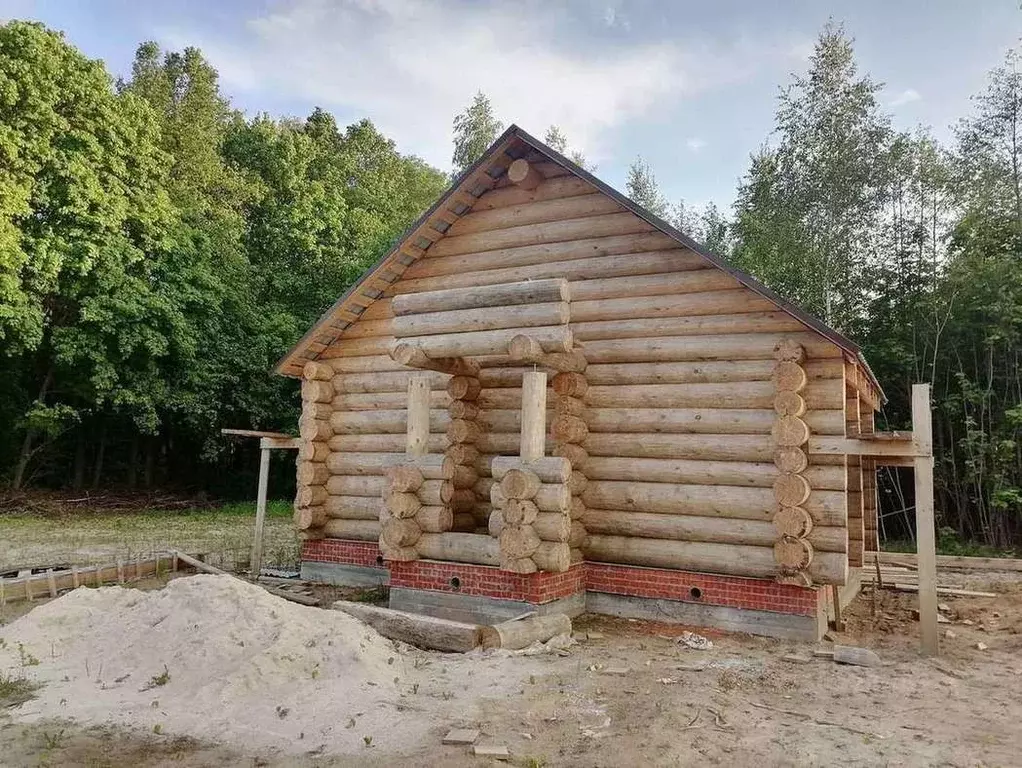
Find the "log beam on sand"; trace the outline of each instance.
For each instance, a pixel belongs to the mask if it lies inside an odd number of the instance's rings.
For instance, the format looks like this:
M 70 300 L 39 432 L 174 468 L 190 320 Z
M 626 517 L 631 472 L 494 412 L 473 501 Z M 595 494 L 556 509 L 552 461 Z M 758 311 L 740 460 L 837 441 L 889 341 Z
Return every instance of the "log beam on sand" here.
M 385 637 L 422 648 L 447 652 L 469 652 L 481 643 L 481 627 L 474 625 L 405 612 L 368 604 L 345 601 L 339 601 L 332 605 L 333 609 L 342 611 L 367 624 Z

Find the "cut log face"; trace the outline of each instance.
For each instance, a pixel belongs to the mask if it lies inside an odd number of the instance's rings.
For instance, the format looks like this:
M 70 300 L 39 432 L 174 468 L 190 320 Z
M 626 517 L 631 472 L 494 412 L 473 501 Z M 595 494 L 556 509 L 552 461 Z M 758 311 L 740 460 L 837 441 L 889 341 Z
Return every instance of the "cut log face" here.
M 385 476 L 389 483 L 390 490 L 398 492 L 415 492 L 424 484 L 424 478 L 422 473 L 417 467 L 410 465 L 390 467 L 385 470 Z
M 414 546 L 421 534 L 421 530 L 414 519 L 403 519 L 393 518 L 383 523 L 381 535 L 383 541 L 390 547 L 398 548 Z
M 532 559 L 541 570 L 549 572 L 563 572 L 568 570 L 571 564 L 570 546 L 564 542 L 542 542 L 532 554 Z
M 487 649 L 497 648 L 514 649 L 525 648 L 537 642 L 545 642 L 558 635 L 571 635 L 572 627 L 570 618 L 564 614 L 551 614 L 544 616 L 537 616 L 515 621 L 506 622 L 483 628 L 481 634 L 482 646 Z
M 449 440 L 453 443 L 473 443 L 481 436 L 481 431 L 478 423 L 461 419 L 453 419 L 450 423 L 447 429 L 447 435 Z
M 500 483 L 500 488 L 504 497 L 508 499 L 530 499 L 537 495 L 542 483 L 538 475 L 532 472 L 518 469 L 513 469 L 506 472 Z
M 555 447 L 553 452 L 556 456 L 565 458 L 570 462 L 573 467 L 578 467 L 583 466 L 590 456 L 584 447 L 573 443 L 561 443 Z
M 387 491 L 384 496 L 384 506 L 394 518 L 414 518 L 423 505 L 417 494 L 409 492 Z
M 305 364 L 303 371 L 303 379 L 310 381 L 331 381 L 334 376 L 333 368 L 328 364 L 317 362 L 310 362 Z
M 774 348 L 774 358 L 779 361 L 787 361 L 801 364 L 806 359 L 806 353 L 804 347 L 797 341 L 791 338 L 785 337 L 778 342 Z
M 774 456 L 774 465 L 782 472 L 795 474 L 803 472 L 808 467 L 808 458 L 805 452 L 801 448 L 791 447 L 778 447 Z
M 539 570 L 536 564 L 531 558 L 523 558 L 515 559 L 502 557 L 500 560 L 500 569 L 509 572 L 519 574 L 528 574 L 535 573 Z
M 814 554 L 812 546 L 804 539 L 800 538 L 784 537 L 774 544 L 774 556 L 777 564 L 786 572 L 808 569 L 812 562 Z
M 551 384 L 555 392 L 559 395 L 577 397 L 582 398 L 588 389 L 588 384 L 584 375 L 576 372 L 562 372 L 553 377 Z
M 452 399 L 473 401 L 478 398 L 481 388 L 479 378 L 464 376 L 454 376 L 449 381 L 447 387 L 447 392 Z
M 808 482 L 802 475 L 794 474 L 782 474 L 775 481 L 773 487 L 776 500 L 781 506 L 796 507 L 802 505 L 808 500 L 811 490 Z
M 539 513 L 539 509 L 533 501 L 525 499 L 518 499 L 510 498 L 506 500 L 502 509 L 503 519 L 506 524 L 521 525 L 529 525 L 535 522 Z
M 512 560 L 530 557 L 539 547 L 541 540 L 531 526 L 515 526 L 505 525 L 500 534 L 499 539 L 500 551 L 503 558 L 507 558 Z
M 774 410 L 780 416 L 801 417 L 806 411 L 806 403 L 803 397 L 795 392 L 783 391 L 777 393 L 774 399 Z
M 464 400 L 454 400 L 449 407 L 448 411 L 451 418 L 469 421 L 473 421 L 477 419 L 479 414 L 479 408 L 475 403 Z
M 562 415 L 556 417 L 551 424 L 550 431 L 553 438 L 558 441 L 564 443 L 582 443 L 588 435 L 588 428 L 585 421 L 575 416 L 571 416 Z
M 423 532 L 432 533 L 440 533 L 452 530 L 453 526 L 453 513 L 449 507 L 441 506 L 426 506 L 420 508 L 413 518 L 415 522 Z
M 800 392 L 806 387 L 808 380 L 806 371 L 799 363 L 791 360 L 781 360 L 776 363 L 772 375 L 772 379 L 775 389 L 779 392 Z
M 779 509 L 774 515 L 773 523 L 778 532 L 782 537 L 801 538 L 808 537 L 814 528 L 812 518 L 804 508 L 796 506 L 786 506 Z
M 803 420 L 794 416 L 782 416 L 776 420 L 771 432 L 774 442 L 781 447 L 799 447 L 809 440 L 809 428 Z

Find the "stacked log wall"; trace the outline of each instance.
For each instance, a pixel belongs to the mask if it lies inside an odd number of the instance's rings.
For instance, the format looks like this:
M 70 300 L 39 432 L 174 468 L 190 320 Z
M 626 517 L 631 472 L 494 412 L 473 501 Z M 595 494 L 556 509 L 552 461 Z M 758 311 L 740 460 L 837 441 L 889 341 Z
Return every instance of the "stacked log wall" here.
M 362 459 L 361 455 L 402 452 L 404 437 L 403 397 L 411 370 L 393 362 L 388 353 L 394 342 L 393 295 L 563 276 L 571 283 L 571 331 L 586 358 L 585 433 L 578 444 L 587 482 L 583 492 L 588 559 L 756 576 L 776 568 L 770 535 L 775 506 L 773 349 L 786 338 L 802 346 L 806 352 L 805 421 L 813 435 L 845 435 L 845 398 L 842 350 L 823 337 L 580 180 L 564 175 L 548 179 L 531 191 L 506 186 L 489 192 L 413 265 L 321 357 L 334 370 L 327 510 L 330 519 L 369 519 L 369 507 L 380 504 L 383 460 Z M 510 364 L 506 356 L 479 357 L 481 390 L 476 401 L 479 425 L 476 498 L 486 500 L 493 485 L 488 465 L 493 456 L 518 450 L 522 373 L 533 367 Z M 846 470 L 843 457 L 813 456 L 805 472 L 813 491 L 804 506 L 813 519 L 814 583 L 843 583 L 847 569 Z M 430 453 L 447 451 L 450 399 L 445 390 L 449 376 L 438 372 L 431 377 Z M 477 521 L 490 517 L 484 500 L 472 511 Z M 555 416 L 556 397 L 549 397 L 548 424 Z

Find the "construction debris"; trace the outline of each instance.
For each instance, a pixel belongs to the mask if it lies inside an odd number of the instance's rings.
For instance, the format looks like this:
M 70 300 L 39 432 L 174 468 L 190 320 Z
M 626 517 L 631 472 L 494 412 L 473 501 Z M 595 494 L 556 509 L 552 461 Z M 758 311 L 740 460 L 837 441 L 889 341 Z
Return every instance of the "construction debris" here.
M 472 750 L 474 756 L 485 757 L 491 757 L 500 760 L 505 761 L 510 759 L 510 754 L 507 745 L 475 745 Z
M 442 744 L 447 745 L 472 745 L 478 738 L 480 734 L 479 730 L 475 729 L 452 729 L 442 738 Z

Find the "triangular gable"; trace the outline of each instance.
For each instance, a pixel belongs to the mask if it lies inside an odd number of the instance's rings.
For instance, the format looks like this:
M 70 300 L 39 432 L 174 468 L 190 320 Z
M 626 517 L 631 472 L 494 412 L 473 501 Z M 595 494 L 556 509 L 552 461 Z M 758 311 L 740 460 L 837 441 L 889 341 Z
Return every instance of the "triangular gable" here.
M 744 286 L 772 303 L 779 309 L 830 341 L 861 365 L 869 380 L 883 399 L 882 389 L 856 344 L 818 319 L 778 295 L 750 275 L 736 268 L 719 255 L 713 253 L 517 126 L 512 124 L 488 149 L 416 223 L 397 241 L 396 245 L 361 276 L 276 365 L 275 371 L 286 376 L 300 377 L 305 363 L 315 360 L 353 324 L 358 320 L 367 307 L 383 296 L 387 288 L 399 280 L 409 266 L 422 257 L 433 244 L 441 239 L 454 223 L 471 211 L 481 196 L 498 184 L 513 161 L 533 152 L 537 152 L 569 173 L 586 182 L 661 232 L 731 276 Z

